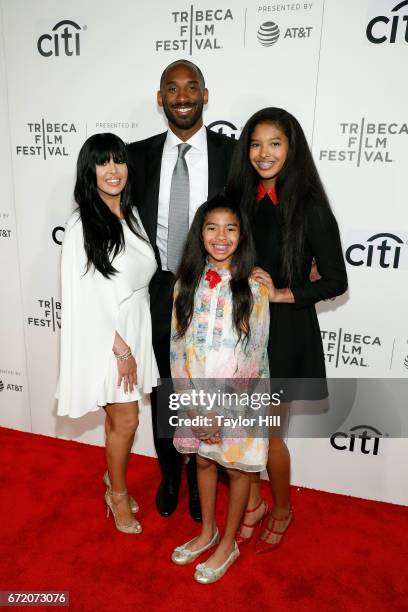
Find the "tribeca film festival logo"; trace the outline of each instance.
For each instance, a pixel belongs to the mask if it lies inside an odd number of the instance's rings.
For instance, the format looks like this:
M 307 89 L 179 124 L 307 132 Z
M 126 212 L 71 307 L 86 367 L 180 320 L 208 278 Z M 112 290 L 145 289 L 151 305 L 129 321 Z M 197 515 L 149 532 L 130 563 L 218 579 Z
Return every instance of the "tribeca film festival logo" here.
M 407 244 L 398 236 L 394 234 L 383 232 L 374 235 L 367 239 L 365 244 L 352 244 L 345 250 L 345 256 L 347 263 L 353 266 L 362 266 L 387 269 L 398 269 L 400 264 L 400 259 L 402 246 Z
M 62 122 L 64 123 L 47 122 L 44 118 L 37 122 L 31 122 L 26 124 L 28 129 L 28 134 L 31 140 L 30 144 L 20 144 L 16 146 L 16 152 L 18 156 L 36 156 L 41 157 L 45 160 L 49 157 L 63 157 L 71 155 L 67 148 L 67 141 L 72 133 L 77 134 L 77 128 L 74 123 Z
M 363 333 L 356 333 L 343 330 L 343 327 L 335 331 L 321 330 L 321 334 L 326 362 L 330 364 L 334 367 L 345 366 L 369 367 L 370 354 L 374 350 L 381 349 L 382 345 L 379 336 L 373 336 Z
M 335 432 L 330 438 L 331 445 L 334 449 L 342 451 L 347 450 L 350 452 L 359 452 L 362 454 L 367 454 L 378 455 L 380 438 L 385 436 L 379 430 L 374 427 L 367 425 L 359 425 L 351 428 L 348 433 L 344 432 Z
M 61 301 L 54 298 L 48 299 L 37 299 L 39 311 L 34 315 L 28 317 L 27 320 L 28 325 L 38 327 L 48 328 L 54 332 L 61 327 Z
M 223 22 L 232 22 L 234 18 L 231 9 L 218 8 L 214 9 L 202 9 L 198 10 L 191 4 L 189 11 L 171 11 L 171 21 L 175 28 L 175 37 L 155 41 L 155 48 L 157 52 L 166 51 L 182 51 L 192 55 L 193 51 L 217 50 L 224 48 L 217 36 L 217 26 Z
M 393 7 L 388 15 L 378 15 L 371 19 L 367 25 L 366 31 L 366 35 L 369 42 L 375 44 L 380 44 L 387 43 L 392 44 L 404 42 L 408 43 L 408 0 L 404 0 Z
M 344 143 L 342 148 L 338 149 L 321 149 L 319 155 L 319 160 L 323 160 L 331 162 L 347 162 L 355 164 L 358 168 L 363 163 L 388 163 L 396 161 L 391 156 L 389 148 L 389 140 L 397 136 L 408 135 L 408 124 L 393 122 L 388 123 L 382 122 L 378 123 L 368 122 L 363 117 L 359 123 L 340 123 L 340 131 L 344 138 Z
M 52 29 L 50 33 L 42 34 L 37 41 L 37 49 L 40 55 L 44 57 L 61 56 L 80 56 L 80 30 L 87 30 L 87 25 L 81 26 L 71 20 L 66 19 L 58 22 Z

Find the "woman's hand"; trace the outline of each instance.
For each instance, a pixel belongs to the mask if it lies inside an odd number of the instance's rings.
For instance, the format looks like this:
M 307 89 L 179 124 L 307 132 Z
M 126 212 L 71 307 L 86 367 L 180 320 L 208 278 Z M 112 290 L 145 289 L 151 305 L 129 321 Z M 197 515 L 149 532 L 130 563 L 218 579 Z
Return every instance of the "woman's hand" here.
M 255 267 L 253 270 L 250 278 L 255 281 L 263 285 L 267 288 L 269 302 L 274 303 L 294 303 L 295 301 L 294 296 L 292 292 L 289 288 L 276 289 L 272 279 L 268 272 L 259 267 Z
M 255 267 L 252 272 L 251 279 L 265 286 L 268 290 L 268 294 L 269 302 L 273 302 L 276 301 L 277 291 L 275 287 L 272 279 L 270 275 L 266 271 L 259 267 Z
M 123 382 L 123 388 L 125 393 L 132 392 L 136 386 L 137 382 L 137 364 L 132 354 L 128 359 L 124 360 L 117 359 L 118 375 L 117 384 L 119 388 Z
M 309 276 L 309 280 L 312 282 L 315 282 L 321 279 L 322 278 L 318 270 L 315 260 L 313 260 L 312 263 L 310 272 Z

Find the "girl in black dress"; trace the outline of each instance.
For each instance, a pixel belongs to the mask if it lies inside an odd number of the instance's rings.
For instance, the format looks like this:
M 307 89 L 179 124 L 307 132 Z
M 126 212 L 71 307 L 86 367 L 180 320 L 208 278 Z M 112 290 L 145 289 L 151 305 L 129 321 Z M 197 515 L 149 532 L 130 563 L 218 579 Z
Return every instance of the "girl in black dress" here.
M 254 113 L 244 128 L 233 156 L 228 189 L 231 196 L 245 209 L 252 219 L 258 266 L 254 271 L 253 278 L 268 287 L 270 306 L 270 330 L 268 348 L 270 374 L 272 379 L 280 379 L 279 388 L 283 388 L 281 419 L 287 418 L 289 402 L 297 399 L 318 400 L 327 396 L 324 356 L 315 303 L 343 294 L 347 288 L 347 278 L 337 222 L 332 212 L 301 126 L 291 114 L 281 108 L 267 108 Z M 282 436 L 271 432 L 267 469 L 272 490 L 273 506 L 269 514 L 266 502 L 261 498 L 259 477 L 253 480 L 247 508 L 238 538 L 241 543 L 249 540 L 264 517 L 269 515 L 255 547 L 257 553 L 276 549 L 293 518 L 293 511 L 289 500 L 290 456 Z M 315 262 L 318 270 L 317 280 L 310 275 Z

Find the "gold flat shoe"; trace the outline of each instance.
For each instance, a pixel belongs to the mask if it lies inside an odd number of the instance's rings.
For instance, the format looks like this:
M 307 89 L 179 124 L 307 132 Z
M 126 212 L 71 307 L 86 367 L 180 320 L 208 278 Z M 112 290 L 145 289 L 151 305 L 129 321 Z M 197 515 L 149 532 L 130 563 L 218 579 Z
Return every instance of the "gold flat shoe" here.
M 194 538 L 181 546 L 175 548 L 172 554 L 171 559 L 174 563 L 180 565 L 184 565 L 192 562 L 199 556 L 204 552 L 218 543 L 220 539 L 219 532 L 217 528 L 215 532 L 209 543 L 203 547 L 194 551 L 190 551 L 187 546 L 197 538 Z
M 130 495 L 128 495 L 129 499 L 130 508 L 132 513 L 137 513 L 139 510 L 139 506 L 135 499 Z M 110 472 L 106 471 L 103 476 L 103 481 L 107 488 L 111 490 L 112 488 L 109 473 Z
M 112 499 L 112 495 L 119 497 L 127 495 L 127 491 L 120 492 L 116 492 L 108 489 L 105 493 L 105 501 L 107 508 L 107 517 L 109 517 L 110 510 L 111 511 L 115 522 L 116 528 L 120 531 L 127 534 L 139 534 L 142 532 L 142 528 L 139 522 L 135 519 L 133 519 L 127 523 L 121 522 L 119 518 L 116 513 L 116 510 L 113 504 Z
M 226 572 L 229 568 L 236 560 L 240 554 L 238 546 L 235 541 L 233 550 L 227 559 L 222 565 L 215 569 L 207 567 L 205 563 L 199 564 L 196 567 L 196 571 L 194 575 L 194 579 L 198 582 L 202 584 L 207 584 L 215 582 L 219 580 Z

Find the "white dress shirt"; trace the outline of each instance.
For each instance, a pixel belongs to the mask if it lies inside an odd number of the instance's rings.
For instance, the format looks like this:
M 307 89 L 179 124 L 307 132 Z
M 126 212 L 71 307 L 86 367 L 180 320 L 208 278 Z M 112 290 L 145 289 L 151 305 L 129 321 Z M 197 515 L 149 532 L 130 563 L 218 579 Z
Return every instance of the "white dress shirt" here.
M 161 166 L 157 226 L 157 235 L 156 242 L 160 255 L 163 270 L 167 270 L 167 252 L 169 205 L 172 176 L 178 155 L 178 145 L 183 142 L 169 128 L 164 145 Z M 198 208 L 208 198 L 208 166 L 207 135 L 205 126 L 202 126 L 187 142 L 192 148 L 186 153 L 185 158 L 188 167 L 190 196 L 189 203 L 189 227 Z

